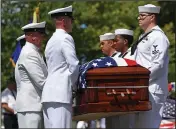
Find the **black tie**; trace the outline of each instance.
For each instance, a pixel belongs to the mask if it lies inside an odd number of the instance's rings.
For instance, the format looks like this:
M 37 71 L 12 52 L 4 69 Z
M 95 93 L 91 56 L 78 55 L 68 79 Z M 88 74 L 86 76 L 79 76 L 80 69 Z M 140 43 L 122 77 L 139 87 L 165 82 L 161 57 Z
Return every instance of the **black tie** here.
M 117 53 L 118 52 L 114 53 L 111 57 L 114 57 Z
M 124 58 L 124 56 L 129 52 L 124 52 L 126 53 L 121 53 L 118 57 Z

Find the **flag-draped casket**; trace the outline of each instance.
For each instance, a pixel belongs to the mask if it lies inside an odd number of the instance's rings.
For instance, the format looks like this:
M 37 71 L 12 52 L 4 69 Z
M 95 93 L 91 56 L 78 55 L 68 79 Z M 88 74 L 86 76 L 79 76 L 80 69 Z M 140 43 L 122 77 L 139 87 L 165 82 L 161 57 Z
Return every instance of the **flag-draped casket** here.
M 76 104 L 73 108 L 73 120 L 89 120 L 116 115 L 141 111 L 147 111 L 151 109 L 151 104 L 149 101 L 149 94 L 148 90 L 149 80 L 149 76 L 150 72 L 146 69 L 136 64 L 136 62 L 127 59 L 119 58 L 120 59 L 115 58 L 107 57 L 90 62 L 84 66 L 82 66 L 81 76 L 79 78 L 79 87 L 77 91 L 76 98 Z

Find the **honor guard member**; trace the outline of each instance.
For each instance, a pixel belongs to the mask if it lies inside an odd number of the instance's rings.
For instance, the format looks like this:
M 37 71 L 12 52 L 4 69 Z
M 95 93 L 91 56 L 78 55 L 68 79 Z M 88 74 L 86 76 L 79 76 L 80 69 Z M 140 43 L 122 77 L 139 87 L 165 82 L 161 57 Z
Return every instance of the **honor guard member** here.
M 15 79 L 17 87 L 17 91 L 18 90 L 20 86 L 20 82 L 19 75 L 18 67 L 17 68 L 16 66 L 18 66 L 18 60 L 17 60 L 16 64 L 15 69 Z M 21 48 L 25 45 L 26 40 L 25 39 L 25 35 L 23 35 L 19 37 L 15 40 L 18 42 L 20 42 Z
M 16 82 L 20 82 L 18 86 L 16 104 L 19 128 L 44 128 L 43 123 L 43 116 L 42 111 L 41 96 L 42 90 L 46 80 L 47 74 L 47 68 L 43 59 L 42 55 L 40 51 L 42 44 L 43 39 L 44 41 L 45 31 L 45 26 L 46 22 L 43 22 L 39 23 L 31 23 L 22 27 L 23 32 L 24 30 L 26 42 L 24 46 L 21 51 L 18 61 L 17 68 L 15 71 L 15 75 L 19 73 L 19 76 L 16 76 Z
M 10 79 L 8 83 L 7 84 L 7 88 L 2 92 L 1 101 L 1 108 L 2 106 L 4 113 L 3 111 L 4 119 L 4 123 L 5 129 L 18 129 L 18 123 L 16 113 L 16 85 L 14 79 Z
M 104 34 L 99 36 L 100 40 L 100 47 L 102 51 L 102 53 L 106 55 L 107 56 L 115 57 L 113 56 L 117 55 L 117 52 L 114 47 L 115 47 L 115 43 L 114 38 L 115 40 L 115 34 L 113 33 L 106 33 Z M 90 120 L 89 124 L 87 123 L 89 122 L 84 121 L 79 121 L 77 124 L 77 128 L 87 128 L 88 126 L 89 125 L 90 128 L 96 128 L 96 124 L 97 120 L 92 120 L 91 122 Z M 106 127 L 105 124 L 105 118 L 103 118 L 99 120 L 100 126 L 100 128 L 104 128 Z
M 115 38 L 114 38 L 116 42 L 115 50 L 119 52 L 120 53 L 119 55 L 115 55 L 115 57 L 124 58 L 134 60 L 134 56 L 131 56 L 131 48 L 129 48 L 131 45 L 133 41 L 133 31 L 128 29 L 116 29 L 115 32 Z M 106 119 L 107 127 L 108 128 L 131 128 L 133 126 L 134 120 L 134 114 L 124 114 L 126 115 L 121 115 L 109 117 Z
M 98 36 L 100 37 L 100 47 L 102 51 L 102 53 L 108 56 L 114 57 L 115 56 L 119 55 L 120 53 L 116 51 L 115 46 L 116 48 L 115 35 L 114 33 L 106 33 L 103 35 Z
M 103 53 L 104 54 L 108 56 L 115 57 L 115 56 L 119 56 L 120 54 L 120 52 L 116 51 L 116 48 L 115 50 L 117 43 L 115 40 L 115 34 L 113 33 L 106 33 L 103 35 L 98 36 L 100 37 L 100 47 Z M 100 128 L 106 128 L 106 120 L 107 119 L 103 118 L 99 120 Z
M 136 45 L 136 51 L 133 46 L 132 49 L 132 53 L 133 55 L 135 51 L 135 59 L 137 63 L 146 68 L 152 73 L 150 73 L 149 86 L 149 99 L 152 103 L 152 110 L 145 112 L 137 113 L 135 121 L 136 121 L 135 127 L 133 128 L 159 128 L 162 118 L 163 105 L 165 100 L 168 93 L 167 84 L 168 86 L 168 68 L 169 58 L 168 53 L 169 43 L 168 39 L 162 29 L 157 25 L 158 15 L 160 12 L 160 8 L 161 7 L 150 4 L 146 4 L 148 5 L 140 6 L 138 7 L 139 13 L 138 19 L 139 21 L 139 25 L 144 32 L 144 34 L 139 38 L 139 42 Z
M 77 81 L 79 72 L 79 64 L 78 66 L 79 61 L 76 55 L 75 46 L 75 45 L 74 41 L 72 37 L 69 33 L 72 32 L 72 25 L 73 21 L 72 12 L 72 6 L 68 6 L 68 7 L 56 9 L 56 10 L 51 11 L 48 13 L 54 20 L 55 27 L 56 29 L 52 36 L 49 40 L 46 46 L 45 51 L 45 55 L 48 68 L 48 75 L 43 91 L 42 95 L 42 99 L 45 127 L 48 128 L 71 128 L 72 120 L 72 88 L 75 88 L 75 85 Z
M 131 56 L 131 49 L 130 47 L 133 42 L 133 31 L 128 29 L 116 29 L 115 32 L 116 38 L 115 36 L 116 44 L 116 50 L 121 53 L 118 57 L 130 59 L 134 60 L 134 58 L 135 57 Z
M 116 48 L 115 35 L 114 33 L 106 33 L 104 34 L 99 36 L 100 40 L 100 49 L 103 51 L 101 52 L 107 56 L 113 57 L 117 55 L 117 57 L 120 53 L 116 51 L 115 46 Z M 96 128 L 96 122 L 99 123 L 100 128 L 106 128 L 106 122 L 105 118 L 103 118 L 99 120 L 94 121 L 96 120 L 92 120 L 89 125 L 90 128 Z M 84 124 L 85 125 L 87 124 L 87 122 L 81 121 L 79 121 L 77 125 L 77 128 L 85 128 Z

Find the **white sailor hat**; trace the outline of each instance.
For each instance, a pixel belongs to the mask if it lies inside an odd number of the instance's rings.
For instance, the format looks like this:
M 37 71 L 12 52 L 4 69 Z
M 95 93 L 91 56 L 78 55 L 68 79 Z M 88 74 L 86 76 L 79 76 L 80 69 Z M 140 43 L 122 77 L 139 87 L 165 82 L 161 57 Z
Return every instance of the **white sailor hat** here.
M 45 33 L 45 28 L 46 22 L 44 21 L 45 22 L 35 23 L 31 23 L 26 25 L 21 28 L 24 32 L 36 32 Z
M 160 12 L 160 8 L 161 7 L 150 4 L 146 4 L 148 5 L 140 6 L 138 7 L 139 13 L 152 13 L 159 14 Z
M 23 35 L 19 37 L 15 40 L 19 41 L 23 39 L 25 39 L 25 35 Z
M 68 16 L 72 18 L 72 5 L 64 8 L 59 8 L 51 11 L 47 14 L 51 15 L 51 17 L 65 16 Z
M 103 35 L 98 36 L 100 37 L 100 41 L 106 40 L 110 40 L 115 39 L 115 34 L 113 33 L 106 33 Z
M 132 30 L 124 29 L 116 29 L 115 31 L 115 35 L 128 35 L 133 36 L 133 31 Z

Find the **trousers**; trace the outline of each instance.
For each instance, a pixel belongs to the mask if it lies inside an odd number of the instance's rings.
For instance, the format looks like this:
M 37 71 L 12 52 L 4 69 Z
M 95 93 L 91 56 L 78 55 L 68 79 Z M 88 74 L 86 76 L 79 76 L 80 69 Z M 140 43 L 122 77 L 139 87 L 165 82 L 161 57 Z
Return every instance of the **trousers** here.
M 43 104 L 43 108 L 44 122 L 45 128 L 71 128 L 72 120 L 72 104 L 61 103 L 57 102 L 44 102 Z
M 17 113 L 18 119 L 19 128 L 44 128 L 43 116 L 42 112 L 19 112 Z
M 5 129 L 18 129 L 18 125 L 17 116 L 13 114 L 4 114 L 4 125 Z
M 162 120 L 162 114 L 165 100 L 166 100 L 167 95 L 163 94 L 149 93 L 149 100 L 151 101 L 152 105 L 152 110 L 147 111 L 143 112 L 136 113 L 135 115 L 135 119 L 134 128 L 159 128 L 160 124 Z

